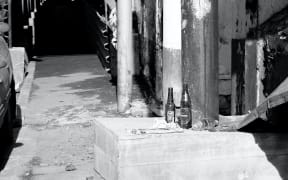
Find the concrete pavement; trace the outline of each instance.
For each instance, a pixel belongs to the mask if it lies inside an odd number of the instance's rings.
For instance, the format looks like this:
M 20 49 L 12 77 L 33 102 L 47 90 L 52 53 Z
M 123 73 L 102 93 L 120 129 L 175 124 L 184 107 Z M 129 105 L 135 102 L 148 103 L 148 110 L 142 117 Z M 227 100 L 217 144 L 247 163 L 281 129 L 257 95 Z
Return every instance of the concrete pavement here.
M 91 124 L 96 117 L 124 117 L 147 116 L 151 115 L 145 103 L 141 89 L 141 85 L 134 85 L 133 90 L 133 97 L 132 108 L 125 114 L 118 114 L 116 102 L 116 88 L 110 81 L 110 75 L 106 73 L 96 55 L 74 55 L 72 56 L 52 56 L 40 57 L 35 61 L 30 62 L 28 69 L 28 73 L 19 95 L 18 100 L 22 110 L 22 127 L 14 130 L 19 132 L 16 144 L 10 148 L 11 153 L 9 157 L 9 151 L 0 155 L 2 161 L 8 160 L 0 174 L 0 179 L 46 180 L 51 179 L 64 180 L 69 179 L 101 179 L 101 177 L 96 177 L 93 168 L 94 155 L 93 150 L 93 128 Z

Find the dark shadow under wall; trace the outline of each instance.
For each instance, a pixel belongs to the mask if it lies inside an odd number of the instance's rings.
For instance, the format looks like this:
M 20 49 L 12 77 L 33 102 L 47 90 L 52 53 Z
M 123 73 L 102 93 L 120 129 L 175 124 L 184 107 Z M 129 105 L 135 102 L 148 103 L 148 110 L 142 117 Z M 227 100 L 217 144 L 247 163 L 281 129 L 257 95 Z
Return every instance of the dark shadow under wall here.
M 273 108 L 266 112 L 267 120 L 258 119 L 252 122 L 246 126 L 240 129 L 240 131 L 249 133 L 253 134 L 255 140 L 255 144 L 259 147 L 264 154 L 267 160 L 277 171 L 279 175 L 283 180 L 288 178 L 287 168 L 288 164 L 288 154 L 287 150 L 288 138 L 287 140 L 288 134 L 288 125 L 287 121 L 288 103 L 286 103 L 274 108 Z
M 36 32 L 36 39 L 35 52 L 39 54 L 67 54 L 96 53 L 96 49 L 93 42 L 98 40 L 92 37 L 87 28 L 87 24 L 91 19 L 85 19 L 85 10 L 84 2 L 81 0 L 70 1 L 66 0 L 51 0 L 46 2 L 39 10 L 37 15 L 35 24 Z

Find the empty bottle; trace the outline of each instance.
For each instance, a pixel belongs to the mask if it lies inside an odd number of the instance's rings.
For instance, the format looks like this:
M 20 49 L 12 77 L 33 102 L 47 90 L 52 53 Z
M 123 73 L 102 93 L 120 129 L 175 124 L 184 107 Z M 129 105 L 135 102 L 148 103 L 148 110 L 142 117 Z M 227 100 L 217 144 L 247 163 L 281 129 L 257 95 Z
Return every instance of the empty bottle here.
M 188 90 L 188 85 L 186 84 L 184 84 L 183 87 L 181 99 L 180 106 L 180 115 L 178 123 L 181 128 L 187 129 L 191 128 L 192 122 L 191 104 L 191 101 L 190 96 Z
M 193 124 L 192 127 L 193 130 L 207 130 L 215 128 L 219 123 L 219 122 L 220 121 L 216 120 L 203 119 Z
M 168 95 L 167 102 L 165 106 L 165 119 L 167 123 L 171 123 L 173 122 L 174 124 L 175 120 L 175 106 L 173 96 L 173 88 L 169 87 L 168 90 Z

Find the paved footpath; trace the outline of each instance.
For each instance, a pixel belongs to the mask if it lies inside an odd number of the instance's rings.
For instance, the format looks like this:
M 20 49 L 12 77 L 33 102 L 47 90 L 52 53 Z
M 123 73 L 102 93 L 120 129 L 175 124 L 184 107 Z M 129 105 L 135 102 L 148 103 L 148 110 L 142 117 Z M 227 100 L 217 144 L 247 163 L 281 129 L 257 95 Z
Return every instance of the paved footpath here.
M 40 57 L 35 61 L 30 62 L 28 69 L 28 75 L 25 80 L 18 98 L 18 103 L 21 107 L 22 119 L 22 128 L 15 128 L 15 132 L 18 136 L 16 143 L 13 147 L 0 148 L 5 150 L 5 152 L 0 151 L 0 179 L 9 180 L 19 179 L 24 180 L 82 180 L 102 179 L 100 177 L 96 177 L 93 168 L 94 155 L 93 150 L 93 128 L 90 123 L 97 117 L 128 117 L 132 114 L 121 115 L 116 112 L 116 87 L 111 84 L 110 79 L 110 75 L 104 71 L 96 55 L 73 55 L 69 56 L 52 56 Z M 143 104 L 141 94 L 138 88 L 134 86 L 134 101 L 137 107 L 135 112 L 136 116 L 144 112 L 137 111 L 137 108 L 143 109 Z M 146 116 L 145 113 L 140 116 Z

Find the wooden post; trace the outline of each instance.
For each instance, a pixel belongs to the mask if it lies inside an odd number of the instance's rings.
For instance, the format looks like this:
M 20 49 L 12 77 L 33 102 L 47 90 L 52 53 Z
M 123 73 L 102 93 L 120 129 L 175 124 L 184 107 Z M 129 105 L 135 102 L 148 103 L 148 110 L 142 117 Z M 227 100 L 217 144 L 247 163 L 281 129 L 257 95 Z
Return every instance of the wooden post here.
M 107 9 L 108 4 L 107 4 L 106 0 L 104 0 L 105 16 L 105 18 L 106 22 L 110 21 L 109 20 L 108 7 Z M 108 29 L 107 22 L 106 24 L 105 22 L 106 29 Z
M 173 87 L 174 91 L 174 101 L 176 106 L 180 106 L 180 102 L 182 86 L 181 58 L 181 0 L 163 0 L 163 104 L 165 104 L 167 100 L 168 92 L 168 87 Z
M 264 58 L 264 54 L 263 50 L 264 42 L 263 40 L 249 40 L 239 39 L 237 40 L 233 39 L 232 42 L 232 71 L 232 76 L 231 91 L 232 89 L 231 98 L 231 115 L 241 115 L 249 113 L 251 111 L 264 102 L 265 98 L 263 91 L 263 85 L 262 80 L 264 77 L 264 64 L 263 66 Z
M 257 61 L 257 65 L 256 88 L 257 88 L 256 93 L 257 94 L 256 101 L 256 106 L 257 106 L 263 103 L 265 100 L 266 99 L 263 92 L 264 87 L 263 86 L 262 79 L 263 79 L 265 75 L 264 58 L 264 47 L 265 43 L 263 39 L 259 39 L 256 44 Z
M 37 0 L 34 0 L 34 13 L 36 13 L 38 8 Z
M 154 42 L 155 24 L 154 25 L 155 18 L 154 13 L 155 9 L 154 5 L 156 4 L 151 1 L 145 1 L 142 5 L 142 19 L 141 23 L 142 27 L 142 31 L 141 36 L 142 34 L 141 43 L 141 62 L 143 66 L 143 70 L 142 68 L 143 73 L 146 78 L 147 79 L 151 79 L 151 76 L 153 76 L 151 66 L 151 61 L 152 63 L 154 59 L 154 55 L 153 52 L 155 49 L 154 45 L 152 45 Z M 150 83 L 150 80 L 146 82 Z
M 8 46 L 11 48 L 13 46 L 12 43 L 12 1 L 10 0 L 8 0 L 8 23 L 9 27 L 8 38 Z
M 155 17 L 156 31 L 155 36 L 156 34 L 155 40 L 156 38 L 156 59 L 155 57 L 156 63 L 156 80 L 155 87 L 156 95 L 156 99 L 161 102 L 162 100 L 163 102 L 163 90 L 162 85 L 163 73 L 162 69 L 163 61 L 163 50 L 162 46 L 163 38 L 163 31 L 162 27 L 163 23 L 162 21 L 163 9 L 163 0 L 156 0 L 156 13 Z
M 257 82 L 257 49 L 256 47 L 257 41 L 253 40 L 246 40 L 245 43 L 245 72 L 244 76 L 245 82 L 244 91 L 244 95 L 245 99 L 243 103 L 244 105 L 244 113 L 247 113 L 251 111 L 256 108 L 257 104 L 256 97 L 257 99 L 257 91 L 255 87 L 255 85 Z
M 118 46 L 117 55 L 117 92 L 118 112 L 124 112 L 129 109 L 129 104 L 131 100 L 132 86 L 132 78 L 133 58 L 132 35 L 132 14 L 131 10 L 132 6 L 131 0 L 117 0 L 117 18 L 118 22 L 117 35 L 117 48 Z
M 25 5 L 24 7 L 25 0 L 21 0 L 22 14 L 22 16 L 24 16 L 25 10 Z
M 232 56 L 231 69 L 232 73 L 231 82 L 231 91 L 232 89 L 231 96 L 231 114 L 234 115 L 242 115 L 245 111 L 244 103 L 245 99 L 245 89 L 244 91 L 245 85 L 245 56 L 245 40 L 243 39 L 232 39 Z
M 28 0 L 28 12 L 29 16 L 32 8 L 31 5 L 31 0 Z
M 183 16 L 182 29 L 183 34 L 182 42 L 183 70 L 184 82 L 188 84 L 192 102 L 192 119 L 193 123 L 203 118 L 218 119 L 219 110 L 218 79 L 218 0 L 184 0 L 182 12 Z

